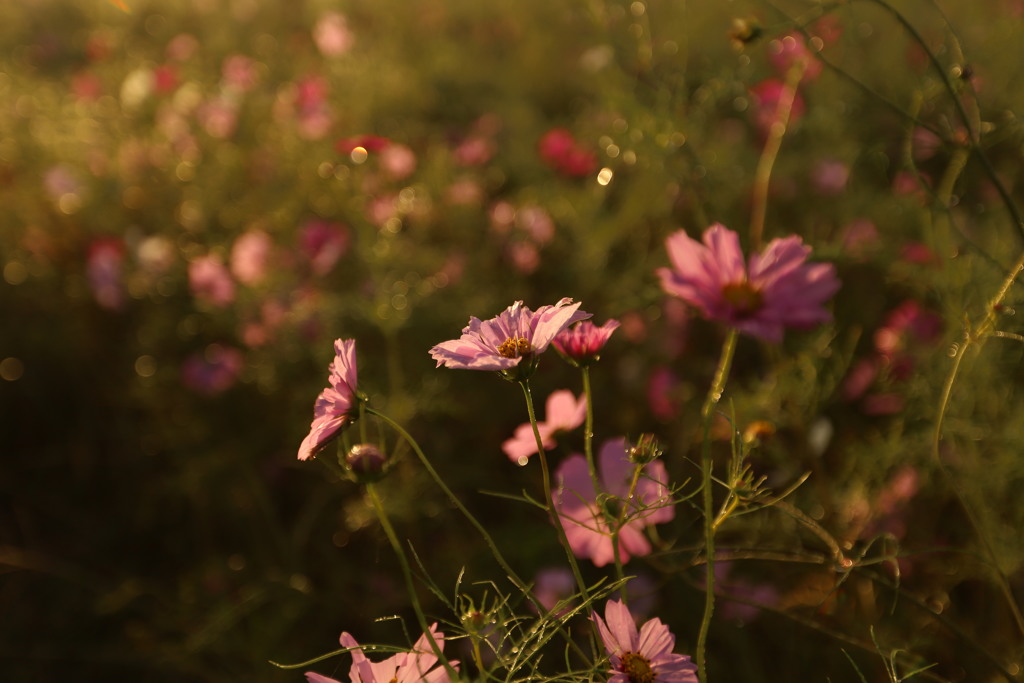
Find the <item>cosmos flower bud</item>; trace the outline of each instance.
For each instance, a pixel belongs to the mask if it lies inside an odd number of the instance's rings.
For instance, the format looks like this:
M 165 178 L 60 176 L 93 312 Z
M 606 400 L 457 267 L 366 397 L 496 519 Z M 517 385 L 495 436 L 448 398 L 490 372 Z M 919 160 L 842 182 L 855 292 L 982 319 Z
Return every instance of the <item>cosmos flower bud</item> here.
M 645 433 L 640 435 L 635 444 L 630 447 L 628 451 L 628 457 L 631 462 L 637 464 L 644 464 L 649 463 L 662 456 L 663 451 L 656 437 L 653 434 Z
M 345 465 L 358 481 L 374 481 L 382 477 L 385 472 L 387 457 L 376 445 L 363 443 L 354 445 L 345 457 Z

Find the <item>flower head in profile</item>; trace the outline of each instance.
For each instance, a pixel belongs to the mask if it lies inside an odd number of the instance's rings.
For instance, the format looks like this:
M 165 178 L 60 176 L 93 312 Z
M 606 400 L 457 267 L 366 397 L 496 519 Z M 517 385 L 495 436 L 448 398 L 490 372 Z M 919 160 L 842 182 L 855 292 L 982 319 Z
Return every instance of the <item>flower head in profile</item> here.
M 620 326 L 619 321 L 612 319 L 599 327 L 587 320 L 565 329 L 554 338 L 553 344 L 558 351 L 574 365 L 581 366 L 588 365 L 598 360 L 601 351 L 613 332 Z
M 741 332 L 775 343 L 780 342 L 785 327 L 808 328 L 831 320 L 831 313 L 823 306 L 838 290 L 840 283 L 831 264 L 806 264 L 810 249 L 796 236 L 772 240 L 761 254 L 753 254 L 745 264 L 737 234 L 718 223 L 704 231 L 703 244 L 692 239 L 682 230 L 667 237 L 666 246 L 673 267 L 657 269 L 663 289 L 698 309 L 704 317 L 723 322 Z
M 472 316 L 459 339 L 443 342 L 433 347 L 429 352 L 439 367 L 444 364 L 448 368 L 497 371 L 510 380 L 519 381 L 528 378 L 535 368 L 539 356 L 559 333 L 572 323 L 589 318 L 591 314 L 579 310 L 580 303 L 564 298 L 554 305 L 546 305 L 533 312 L 519 300 L 494 318 L 484 321 Z
M 431 644 L 431 640 L 443 649 L 445 635 L 437 630 L 437 624 L 433 624 L 429 633 L 423 634 L 409 652 L 401 652 L 380 662 L 372 662 L 365 655 L 353 637 L 346 632 L 341 634 L 340 642 L 343 647 L 350 649 L 353 659 L 349 674 L 350 683 L 417 683 L 421 681 L 428 683 L 450 683 L 450 677 L 444 666 L 436 666 L 438 659 Z M 306 672 L 307 683 L 340 683 L 334 679 L 312 672 Z M 458 661 L 451 661 L 449 665 L 457 669 Z
M 557 390 L 547 398 L 545 420 L 538 423 L 537 427 L 545 450 L 549 450 L 555 447 L 557 434 L 571 431 L 584 423 L 586 412 L 586 399 L 583 395 L 577 399 L 570 390 Z M 511 461 L 520 465 L 526 465 L 530 456 L 538 452 L 536 439 L 531 422 L 525 422 L 517 427 L 513 437 L 503 443 L 502 448 Z
M 646 621 L 639 631 L 628 608 L 618 600 L 610 600 L 606 603 L 604 619 L 594 612 L 592 617 L 610 660 L 610 677 L 608 683 L 697 683 L 696 668 L 688 656 L 673 653 L 675 638 L 666 625 L 656 618 Z
M 643 532 L 645 527 L 674 519 L 674 504 L 667 485 L 668 477 L 664 464 L 657 460 L 644 465 L 632 496 L 629 489 L 636 465 L 631 462 L 625 439 L 619 438 L 604 442 L 599 455 L 601 494 L 596 491 L 583 455 L 573 455 L 562 462 L 556 473 L 557 487 L 552 496 L 555 509 L 561 517 L 568 543 L 576 557 L 589 558 L 598 567 L 614 562 L 616 549 L 612 532 L 618 527 L 618 551 L 620 562 L 625 563 L 633 556 L 643 556 L 651 553 L 651 546 Z
M 310 431 L 299 447 L 298 458 L 302 461 L 314 456 L 355 419 L 357 404 L 357 372 L 354 339 L 343 340 L 339 339 L 334 342 L 335 357 L 329 367 L 329 386 L 320 393 L 314 405 L 314 416 Z

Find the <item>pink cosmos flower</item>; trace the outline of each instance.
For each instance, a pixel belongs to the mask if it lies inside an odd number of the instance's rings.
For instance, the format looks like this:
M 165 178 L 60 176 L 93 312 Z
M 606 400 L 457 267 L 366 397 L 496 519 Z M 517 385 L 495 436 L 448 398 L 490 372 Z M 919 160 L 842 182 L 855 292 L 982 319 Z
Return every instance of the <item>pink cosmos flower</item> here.
M 625 439 L 619 438 L 605 442 L 599 455 L 600 482 L 603 493 L 615 497 L 613 508 L 628 506 L 623 525 L 618 529 L 618 548 L 620 560 L 625 563 L 633 556 L 642 556 L 650 553 L 651 547 L 642 530 L 647 526 L 668 521 L 674 518 L 674 506 L 667 486 L 668 478 L 663 462 L 654 461 L 644 466 L 632 498 L 625 502 L 635 466 L 629 459 Z M 570 546 L 577 557 L 588 558 L 598 567 L 614 562 L 615 554 L 612 533 L 619 516 L 610 520 L 606 514 L 606 507 L 600 504 L 584 456 L 576 454 L 563 461 L 556 472 L 557 487 L 552 497 L 555 509 L 563 519 L 563 526 Z
M 636 624 L 627 607 L 619 601 L 610 600 L 606 603 L 604 620 L 594 612 L 591 617 L 597 628 L 609 657 L 611 665 L 609 683 L 697 683 L 696 668 L 688 656 L 673 653 L 675 638 L 666 625 L 657 618 L 646 621 L 638 631 Z
M 541 158 L 547 165 L 563 175 L 571 177 L 582 177 L 591 174 L 597 167 L 597 156 L 591 151 L 584 148 L 579 144 L 570 131 L 564 128 L 555 128 L 548 131 L 541 139 L 538 144 L 538 151 Z
M 584 422 L 586 413 L 586 400 L 584 396 L 577 398 L 569 390 L 560 390 L 552 393 L 547 399 L 546 406 L 545 421 L 538 422 L 538 429 L 546 451 L 556 446 L 555 436 L 561 432 L 568 432 L 578 427 Z M 513 437 L 503 443 L 502 448 L 510 460 L 522 466 L 528 462 L 529 457 L 538 452 L 536 440 L 531 423 L 527 422 L 517 426 Z
M 309 261 L 314 273 L 321 276 L 327 274 L 334 266 L 337 261 L 347 252 L 350 240 L 350 235 L 346 226 L 342 224 L 323 220 L 313 219 L 305 223 L 300 230 L 299 242 L 302 253 Z
M 435 345 L 429 352 L 439 368 L 442 364 L 454 369 L 487 370 L 505 372 L 510 379 L 526 379 L 535 367 L 538 359 L 557 335 L 570 324 L 591 317 L 591 314 L 578 310 L 581 304 L 569 298 L 564 298 L 554 305 L 546 305 L 533 312 L 519 300 L 495 317 L 486 321 L 471 317 L 460 338 Z
M 126 298 L 122 280 L 123 263 L 125 258 L 125 244 L 120 238 L 98 238 L 89 245 L 87 257 L 87 276 L 90 287 L 97 302 L 101 307 L 111 310 L 118 310 L 124 306 Z
M 555 348 L 565 356 L 578 365 L 586 365 L 599 359 L 599 354 L 612 334 L 620 325 L 619 321 L 611 319 L 599 328 L 590 321 L 583 321 L 562 331 L 553 341 Z
M 353 637 L 346 632 L 341 634 L 340 642 L 343 647 L 350 648 L 353 660 L 349 673 L 350 683 L 450 683 L 450 677 L 443 666 L 435 667 L 438 659 L 431 644 L 431 640 L 443 650 L 444 634 L 438 631 L 436 622 L 427 634 L 423 634 L 409 652 L 401 652 L 380 662 L 372 662 L 365 655 Z M 340 683 L 334 679 L 312 672 L 306 672 L 307 683 Z M 457 669 L 458 661 L 449 661 L 450 666 Z
M 702 245 L 681 230 L 667 237 L 666 246 L 673 267 L 657 269 L 663 289 L 697 308 L 704 317 L 726 323 L 741 332 L 772 342 L 780 343 L 785 327 L 808 328 L 831 320 L 831 315 L 823 305 L 838 290 L 840 283 L 831 264 L 806 264 L 810 249 L 796 236 L 772 240 L 762 253 L 752 255 L 745 265 L 737 233 L 715 223 L 704 232 Z
M 183 363 L 181 369 L 181 379 L 185 386 L 194 391 L 210 396 L 222 393 L 234 385 L 244 366 L 244 357 L 238 349 L 211 344 L 201 353 L 192 353 Z
M 321 16 L 313 30 L 314 41 L 321 53 L 327 58 L 339 57 L 350 50 L 354 42 L 354 37 L 348 26 L 347 18 L 342 14 L 332 11 Z
M 320 393 L 314 405 L 314 417 L 309 434 L 303 440 L 298 451 L 298 458 L 304 461 L 314 456 L 355 419 L 357 396 L 357 371 L 354 339 L 343 340 L 338 338 L 334 343 L 335 358 L 330 365 L 329 386 Z

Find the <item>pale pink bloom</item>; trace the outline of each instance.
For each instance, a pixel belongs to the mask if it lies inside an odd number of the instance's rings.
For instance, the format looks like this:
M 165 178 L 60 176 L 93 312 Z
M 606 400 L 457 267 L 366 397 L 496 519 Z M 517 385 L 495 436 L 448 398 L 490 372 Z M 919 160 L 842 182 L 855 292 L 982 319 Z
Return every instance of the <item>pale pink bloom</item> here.
M 667 237 L 666 246 L 673 267 L 657 269 L 663 289 L 697 308 L 705 318 L 720 321 L 742 332 L 772 342 L 780 342 L 785 327 L 808 328 L 831 320 L 831 313 L 823 306 L 841 286 L 831 263 L 807 264 L 806 260 L 811 250 L 796 236 L 772 240 L 761 254 L 753 254 L 745 264 L 737 234 L 719 224 L 714 224 L 704 232 L 702 245 L 681 230 Z
M 464 177 L 456 180 L 445 190 L 445 198 L 448 203 L 455 206 L 468 206 L 477 205 L 482 202 L 484 195 L 484 190 L 480 183 L 477 179 L 470 177 Z
M 357 392 L 357 371 L 354 339 L 337 339 L 334 343 L 335 357 L 329 367 L 329 386 L 322 391 L 316 400 L 314 407 L 314 416 L 309 434 L 303 440 L 298 451 L 298 459 L 306 460 L 314 456 L 357 417 L 356 408 L 358 399 Z
M 432 358 L 437 361 L 437 367 L 444 365 L 448 368 L 497 371 L 509 371 L 518 366 L 525 360 L 525 365 L 534 365 L 539 355 L 544 352 L 557 334 L 574 322 L 589 318 L 591 314 L 578 310 L 581 303 L 575 303 L 569 298 L 564 298 L 554 305 L 546 305 L 533 312 L 520 301 L 515 302 L 496 317 L 486 321 L 471 317 L 460 338 L 435 345 L 430 351 Z
M 433 624 L 428 633 L 421 636 L 409 652 L 400 652 L 380 662 L 374 662 L 368 659 L 353 637 L 347 632 L 341 633 L 340 642 L 343 647 L 350 649 L 353 660 L 349 673 L 350 683 L 451 683 L 447 668 L 438 665 L 438 659 L 430 642 L 436 643 L 439 649 L 444 649 L 444 633 L 437 631 L 437 624 Z M 334 679 L 312 672 L 306 672 L 307 683 L 340 683 Z M 449 665 L 457 671 L 458 661 L 449 661 Z
M 218 308 L 225 307 L 235 300 L 235 284 L 228 270 L 218 256 L 210 254 L 196 258 L 189 263 L 189 280 L 191 292 L 195 298 Z
M 354 39 L 346 18 L 343 14 L 336 12 L 326 12 L 318 21 L 313 31 L 314 41 L 321 53 L 326 57 L 338 57 L 349 51 L 353 44 Z
M 676 640 L 668 627 L 657 618 L 646 621 L 638 631 L 636 624 L 626 605 L 616 600 L 610 600 L 606 603 L 604 620 L 595 612 L 591 617 L 596 626 L 609 658 L 610 669 L 608 683 L 697 683 L 696 668 L 689 656 L 672 653 Z
M 488 162 L 493 156 L 496 150 L 494 142 L 489 138 L 477 135 L 474 135 L 461 142 L 457 148 L 453 151 L 453 156 L 456 162 L 465 166 L 473 166 L 482 165 Z
M 122 308 L 126 299 L 122 281 L 123 262 L 125 257 L 125 247 L 121 238 L 98 238 L 89 245 L 87 259 L 87 279 L 97 303 L 103 308 L 114 310 Z
M 207 133 L 212 137 L 220 139 L 225 139 L 232 136 L 236 128 L 238 116 L 237 104 L 225 97 L 216 97 L 201 105 L 196 113 L 197 119 Z
M 562 331 L 552 342 L 556 349 L 577 364 L 587 364 L 598 359 L 600 353 L 612 334 L 620 325 L 619 321 L 611 319 L 599 327 L 588 320 L 579 323 Z
M 583 395 L 577 399 L 570 390 L 559 390 L 552 393 L 547 399 L 545 409 L 545 421 L 538 421 L 538 430 L 545 450 L 552 450 L 556 445 L 556 436 L 560 433 L 570 432 L 584 423 L 586 412 L 586 400 Z M 504 442 L 502 448 L 511 461 L 525 466 L 530 456 L 538 452 L 536 439 L 531 423 L 527 422 L 517 426 L 513 437 Z
M 516 213 L 516 222 L 519 228 L 527 233 L 534 244 L 541 246 L 549 242 L 554 237 L 555 227 L 549 214 L 541 207 L 534 205 L 527 205 L 520 208 Z
M 514 223 L 516 213 L 516 209 L 510 202 L 503 200 L 499 200 L 492 205 L 489 212 L 490 218 L 490 226 L 493 232 L 499 235 L 503 235 L 508 234 Z
M 412 174 L 416 170 L 417 162 L 415 153 L 407 146 L 393 143 L 385 147 L 380 153 L 380 165 L 386 174 L 395 180 L 402 180 Z
M 656 460 L 644 466 L 632 498 L 625 501 L 636 465 L 629 460 L 625 438 L 606 441 L 599 454 L 599 464 L 601 493 L 617 498 L 616 503 L 625 509 L 624 523 L 618 529 L 618 552 L 621 562 L 625 563 L 633 556 L 650 554 L 651 546 L 643 532 L 645 527 L 674 519 L 674 504 L 667 486 L 668 478 L 663 462 Z M 556 472 L 556 489 L 552 496 L 555 509 L 561 517 L 566 536 L 573 553 L 579 558 L 588 558 L 599 567 L 615 561 L 613 533 L 620 517 L 608 518 L 606 507 L 600 504 L 585 458 L 576 453 L 563 461 Z
M 243 354 L 237 349 L 212 343 L 201 353 L 195 353 L 186 358 L 182 366 L 181 375 L 183 383 L 192 390 L 211 396 L 221 393 L 231 387 L 236 381 L 244 365 Z
M 265 278 L 273 246 L 271 238 L 264 230 L 250 230 L 236 239 L 232 248 L 230 263 L 231 271 L 238 281 L 249 286 L 255 286 Z
M 321 276 L 327 274 L 334 266 L 337 261 L 347 252 L 350 240 L 350 236 L 346 227 L 342 224 L 324 220 L 310 220 L 305 223 L 300 230 L 300 246 L 303 253 L 309 261 L 314 273 Z

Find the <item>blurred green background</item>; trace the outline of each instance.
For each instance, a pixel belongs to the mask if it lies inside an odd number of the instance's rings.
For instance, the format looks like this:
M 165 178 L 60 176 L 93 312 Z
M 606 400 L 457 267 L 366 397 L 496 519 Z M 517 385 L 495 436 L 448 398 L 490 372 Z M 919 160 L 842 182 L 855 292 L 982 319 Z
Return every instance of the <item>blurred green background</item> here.
M 571 295 L 600 322 L 615 316 L 623 323 L 594 372 L 597 440 L 654 431 L 663 442 L 672 480 L 694 489 L 700 403 L 714 368 L 723 332 L 662 295 L 655 276 L 667 234 L 722 222 L 746 238 L 756 176 L 781 85 L 799 53 L 810 58 L 770 180 L 765 239 L 797 234 L 840 271 L 833 326 L 791 335 L 778 347 L 742 339 L 726 398 L 739 430 L 750 435 L 752 466 L 779 492 L 811 473 L 789 501 L 837 541 L 857 564 L 848 574 L 830 565 L 820 537 L 777 508 L 738 518 L 722 529 L 719 546 L 734 557 L 726 590 L 764 604 L 760 614 L 719 609 L 708 658 L 715 681 L 886 681 L 883 659 L 896 648 L 931 669 L 922 679 L 984 682 L 1018 674 L 1023 638 L 1001 587 L 1023 591 L 1021 341 L 993 338 L 966 357 L 952 392 L 938 468 L 932 442 L 942 389 L 966 325 L 980 319 L 1024 245 L 1013 207 L 1022 197 L 1021 2 L 767 2 L 379 0 L 375 2 L 154 1 L 34 0 L 0 4 L 0 454 L 0 676 L 3 680 L 296 681 L 302 676 L 267 663 L 303 661 L 332 650 L 342 629 L 364 642 L 404 642 L 395 614 L 416 630 L 391 552 L 358 487 L 295 455 L 326 377 L 334 338 L 357 338 L 360 384 L 375 406 L 405 424 L 525 577 L 565 560 L 541 513 L 488 492 L 540 495 L 538 467 L 515 467 L 499 448 L 526 416 L 518 389 L 492 376 L 434 368 L 427 349 L 456 336 L 470 315 L 489 318 L 519 298 L 534 308 Z M 509 589 L 483 545 L 390 431 L 372 424 L 399 464 L 381 485 L 396 525 L 443 591 L 466 569 L 463 590 L 481 599 L 485 579 Z M 627 568 L 648 578 L 682 653 L 694 647 L 702 604 L 699 512 L 682 503 L 651 557 Z M 579 389 L 578 375 L 551 356 L 533 382 L 538 408 L 553 389 Z M 1018 335 L 1013 290 L 998 311 L 998 329 Z M 344 678 L 344 656 L 317 669 Z M 430 613 L 456 620 L 425 592 Z

